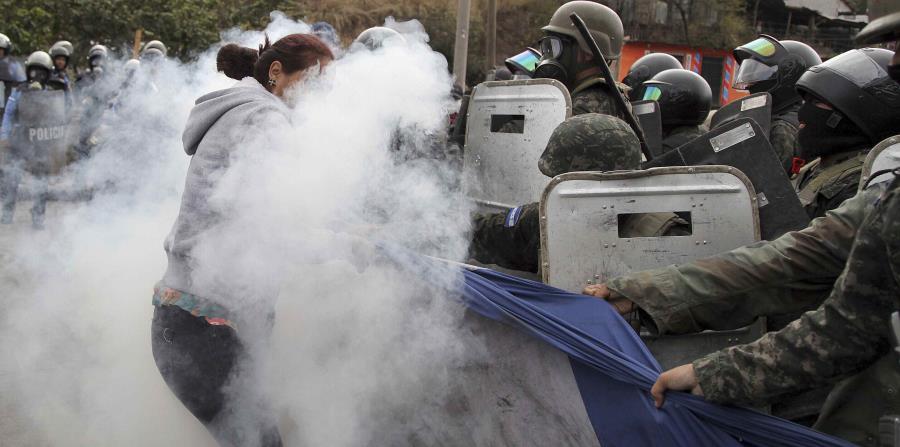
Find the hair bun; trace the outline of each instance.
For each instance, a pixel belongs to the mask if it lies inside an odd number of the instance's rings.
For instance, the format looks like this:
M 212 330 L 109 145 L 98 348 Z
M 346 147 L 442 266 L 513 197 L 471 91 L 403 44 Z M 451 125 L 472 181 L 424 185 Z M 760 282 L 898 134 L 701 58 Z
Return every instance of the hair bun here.
M 221 48 L 218 52 L 216 58 L 217 70 L 224 73 L 228 77 L 233 79 L 240 80 L 246 77 L 252 77 L 254 73 L 254 67 L 258 59 L 258 54 L 257 50 L 240 46 L 233 43 L 229 43 Z

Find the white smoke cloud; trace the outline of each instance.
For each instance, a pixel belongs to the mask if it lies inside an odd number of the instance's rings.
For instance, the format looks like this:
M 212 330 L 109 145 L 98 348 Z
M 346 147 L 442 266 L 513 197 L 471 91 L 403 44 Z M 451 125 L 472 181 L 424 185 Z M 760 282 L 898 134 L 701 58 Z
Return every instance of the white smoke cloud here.
M 388 45 L 374 52 L 351 50 L 326 68 L 324 77 L 305 83 L 297 93 L 293 128 L 275 136 L 271 147 L 240 147 L 214 198 L 227 201 L 240 210 L 237 217 L 210 231 L 196 253 L 201 260 L 200 275 L 236 275 L 280 290 L 271 350 L 257 354 L 264 380 L 258 384 L 271 391 L 286 445 L 404 444 L 441 439 L 441 408 L 452 388 L 451 370 L 480 355 L 479 345 L 460 328 L 462 309 L 446 292 L 458 279 L 453 275 L 415 276 L 400 263 L 388 261 L 371 242 L 457 260 L 465 255 L 469 208 L 459 195 L 451 162 L 421 156 L 437 143 L 452 104 L 446 60 L 427 46 L 427 36 L 419 24 L 388 22 L 406 36 L 407 44 Z M 150 353 L 151 290 L 166 268 L 162 243 L 176 217 L 189 158 L 182 152 L 181 132 L 195 98 L 234 83 L 215 71 L 215 47 L 190 64 L 165 61 L 153 70 L 142 66 L 131 90 L 121 93 L 116 108 L 105 113 L 93 158 L 72 170 L 58 189 L 77 181 L 96 187 L 92 201 L 51 203 L 45 232 L 35 233 L 21 225 L 2 228 L 4 309 L 0 322 L 0 438 L 10 445 L 93 445 L 100 446 L 215 445 L 207 433 L 166 388 Z M 309 26 L 276 13 L 266 32 L 273 41 L 292 32 L 309 32 Z M 225 31 L 223 41 L 257 47 L 264 32 Z M 18 220 L 27 218 L 26 205 L 19 203 Z

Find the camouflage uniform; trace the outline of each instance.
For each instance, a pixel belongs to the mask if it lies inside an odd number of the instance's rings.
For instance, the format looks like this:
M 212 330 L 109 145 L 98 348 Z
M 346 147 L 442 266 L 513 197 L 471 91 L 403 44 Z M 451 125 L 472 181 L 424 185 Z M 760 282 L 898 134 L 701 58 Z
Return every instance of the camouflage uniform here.
M 677 148 L 705 134 L 707 132 L 701 126 L 697 125 L 698 126 L 678 126 L 666 133 L 662 141 L 663 152 L 668 152 Z
M 594 77 L 583 82 L 571 92 L 572 106 L 572 115 L 580 115 L 590 113 L 596 113 L 613 116 L 623 119 L 625 115 L 620 111 L 612 94 L 605 81 L 602 77 Z M 624 85 L 619 85 L 620 90 L 626 88 Z
M 866 218 L 855 240 L 846 265 L 829 297 L 818 309 L 807 313 L 780 331 L 767 334 L 756 342 L 719 351 L 693 362 L 699 384 L 708 400 L 725 403 L 752 403 L 769 402 L 781 395 L 837 381 L 843 377 L 860 372 L 872 365 L 877 370 L 882 362 L 896 372 L 896 355 L 891 348 L 888 335 L 890 330 L 889 315 L 900 307 L 900 180 L 895 180 L 874 210 Z M 817 427 L 846 436 L 857 443 L 873 443 L 877 434 L 877 415 L 900 412 L 900 400 L 896 396 L 898 381 L 894 380 L 885 390 L 876 389 L 868 396 L 855 396 L 868 410 L 861 415 L 843 407 L 846 417 L 833 419 L 852 426 Z M 850 385 L 851 390 L 861 389 Z
M 801 202 L 811 219 L 824 216 L 827 211 L 838 207 L 842 203 L 856 194 L 858 187 L 864 162 L 869 149 L 865 149 L 857 152 L 848 153 L 828 157 L 827 161 L 813 162 L 799 173 L 796 181 L 799 187 L 798 192 Z
M 632 170 L 640 167 L 640 146 L 637 138 L 629 126 L 619 119 L 599 114 L 585 114 L 567 120 L 555 129 L 539 162 L 540 171 L 549 177 L 568 172 L 588 171 Z M 473 238 L 469 256 L 480 262 L 522 271 L 535 272 L 539 270 L 540 246 L 539 203 L 534 202 L 505 212 L 476 215 L 473 222 Z M 629 233 L 680 235 L 689 232 L 684 228 L 689 225 L 671 212 L 638 216 L 628 221 L 623 231 Z
M 678 334 L 712 330 L 736 329 L 748 325 L 758 317 L 786 314 L 813 309 L 824 300 L 844 266 L 857 231 L 884 187 L 874 185 L 821 218 L 815 220 L 804 230 L 788 233 L 771 242 L 760 242 L 722 254 L 688 263 L 635 273 L 610 280 L 606 284 L 612 291 L 633 301 L 641 308 L 646 327 L 661 334 Z
M 795 157 L 798 143 L 799 122 L 797 112 L 802 104 L 801 102 L 791 106 L 781 113 L 773 114 L 769 140 L 771 145 L 782 164 L 788 176 L 792 175 L 793 158 Z

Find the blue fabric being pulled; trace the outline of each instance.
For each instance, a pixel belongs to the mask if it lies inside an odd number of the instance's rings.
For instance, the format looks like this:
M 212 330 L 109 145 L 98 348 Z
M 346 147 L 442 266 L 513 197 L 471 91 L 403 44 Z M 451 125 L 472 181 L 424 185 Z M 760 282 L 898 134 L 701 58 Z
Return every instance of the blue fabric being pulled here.
M 487 269 L 464 270 L 463 298 L 471 309 L 486 317 L 511 323 L 568 354 L 587 411 L 599 440 L 604 447 L 619 446 L 848 446 L 852 444 L 793 423 L 748 409 L 715 405 L 688 393 L 669 392 L 663 409 L 655 409 L 649 390 L 661 372 L 661 368 L 639 337 L 607 302 L 592 297 L 571 293 L 536 282 L 525 280 Z

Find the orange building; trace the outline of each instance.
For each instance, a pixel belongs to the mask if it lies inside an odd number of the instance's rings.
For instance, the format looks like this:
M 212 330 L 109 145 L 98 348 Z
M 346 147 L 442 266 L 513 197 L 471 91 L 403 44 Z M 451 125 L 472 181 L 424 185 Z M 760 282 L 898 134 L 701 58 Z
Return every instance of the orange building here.
M 713 95 L 713 107 L 717 108 L 733 100 L 747 95 L 747 92 L 731 88 L 731 84 L 738 65 L 732 55 L 731 50 L 701 48 L 661 43 L 632 41 L 625 44 L 620 59 L 620 64 L 618 76 L 620 80 L 626 76 L 632 64 L 641 57 L 650 53 L 667 53 L 682 61 L 684 68 L 692 70 L 705 78 L 710 85 Z

